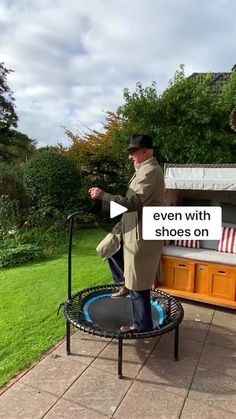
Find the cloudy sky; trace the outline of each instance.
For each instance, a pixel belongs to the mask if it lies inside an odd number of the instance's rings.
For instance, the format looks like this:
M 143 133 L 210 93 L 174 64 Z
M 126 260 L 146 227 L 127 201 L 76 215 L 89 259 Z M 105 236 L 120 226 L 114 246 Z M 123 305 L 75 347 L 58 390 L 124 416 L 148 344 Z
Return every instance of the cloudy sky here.
M 50 0 L 0 0 L 0 62 L 4 62 L 5 66 L 14 70 L 7 82 L 14 92 L 19 120 L 18 130 L 39 141 L 38 146 L 55 145 L 59 141 L 66 145 L 70 144 L 61 127 L 62 125 L 74 132 L 83 131 L 85 127 L 100 128 L 106 110 L 116 110 L 123 102 L 122 88 L 127 87 L 133 92 L 137 82 L 142 82 L 145 87 L 155 80 L 160 94 L 164 90 L 180 64 L 184 64 L 186 75 L 196 72 L 213 71 L 230 71 L 236 61 L 236 0 Z

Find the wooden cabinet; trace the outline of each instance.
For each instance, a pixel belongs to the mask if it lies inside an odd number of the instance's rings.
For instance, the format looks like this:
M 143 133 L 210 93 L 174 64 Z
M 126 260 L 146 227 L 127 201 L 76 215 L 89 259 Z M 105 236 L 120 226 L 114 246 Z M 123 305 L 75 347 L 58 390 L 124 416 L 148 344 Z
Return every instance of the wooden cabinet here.
M 163 272 L 166 283 L 167 286 L 178 290 L 189 291 L 194 291 L 194 270 L 195 266 L 194 262 L 185 260 L 175 259 L 174 258 L 170 260 L 163 257 Z
M 235 290 L 236 278 L 235 271 L 236 273 L 236 268 L 233 268 L 221 265 L 210 265 L 209 268 L 209 281 L 208 294 L 213 297 L 220 298 L 228 300 L 235 301 Z
M 236 309 L 236 266 L 231 266 L 192 260 L 181 258 L 166 256 L 162 256 L 161 265 L 161 270 L 162 282 L 157 284 L 158 288 L 162 289 L 173 295 L 194 300 L 222 306 Z

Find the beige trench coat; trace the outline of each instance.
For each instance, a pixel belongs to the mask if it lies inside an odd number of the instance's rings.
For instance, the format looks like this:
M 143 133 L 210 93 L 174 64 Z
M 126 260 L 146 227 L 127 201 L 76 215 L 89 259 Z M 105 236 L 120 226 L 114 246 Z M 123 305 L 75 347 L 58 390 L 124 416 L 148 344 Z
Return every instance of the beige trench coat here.
M 155 158 L 153 158 L 149 161 L 144 163 L 140 166 L 131 180 L 125 197 L 104 193 L 103 198 L 104 201 L 113 201 L 128 208 L 127 212 L 123 214 L 121 220 L 97 247 L 97 251 L 104 260 L 113 255 L 120 247 L 121 240 L 123 240 L 124 262 L 124 272 L 125 284 L 128 289 L 138 291 L 148 289 L 157 279 L 163 242 L 158 240 L 142 240 L 142 206 L 160 206 L 164 205 L 164 179 L 162 171 Z

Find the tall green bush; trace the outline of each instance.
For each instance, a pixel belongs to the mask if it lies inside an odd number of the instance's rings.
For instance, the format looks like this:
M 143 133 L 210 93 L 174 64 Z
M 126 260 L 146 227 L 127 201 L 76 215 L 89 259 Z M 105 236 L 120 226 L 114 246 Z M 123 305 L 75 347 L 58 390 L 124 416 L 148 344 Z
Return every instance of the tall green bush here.
M 44 209 L 44 211 L 63 211 L 75 206 L 78 204 L 80 185 L 80 172 L 75 162 L 74 162 L 66 156 L 52 150 L 44 150 L 34 156 L 24 168 L 23 179 L 23 183 L 27 194 L 34 204 L 36 209 Z

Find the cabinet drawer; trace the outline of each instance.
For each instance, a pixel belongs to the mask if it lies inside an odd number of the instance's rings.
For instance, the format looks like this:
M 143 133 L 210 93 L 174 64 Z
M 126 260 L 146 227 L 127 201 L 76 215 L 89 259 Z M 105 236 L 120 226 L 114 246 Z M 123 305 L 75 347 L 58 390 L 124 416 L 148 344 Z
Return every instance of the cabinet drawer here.
M 211 296 L 228 300 L 234 301 L 235 299 L 236 274 L 236 269 L 225 266 L 215 265 L 217 266 L 209 266 L 208 270 L 209 274 L 209 285 L 208 292 Z
M 172 259 L 170 259 L 167 257 L 162 257 L 161 260 L 161 285 L 165 286 L 169 288 L 172 288 L 173 282 L 173 266 Z
M 162 260 L 162 273 L 164 281 L 163 280 L 163 285 L 169 288 L 172 288 L 178 290 L 193 292 L 194 288 L 194 274 L 195 268 L 194 270 L 195 263 L 191 261 L 171 258 L 167 258 L 163 257 Z
M 195 268 L 195 272 L 194 291 L 195 293 L 204 294 L 208 294 L 209 285 L 208 284 L 208 265 L 203 263 L 196 263 Z
M 193 292 L 194 288 L 194 263 L 192 263 L 184 261 L 183 262 L 179 261 L 173 264 L 173 287 L 177 290 L 181 290 L 186 291 Z

